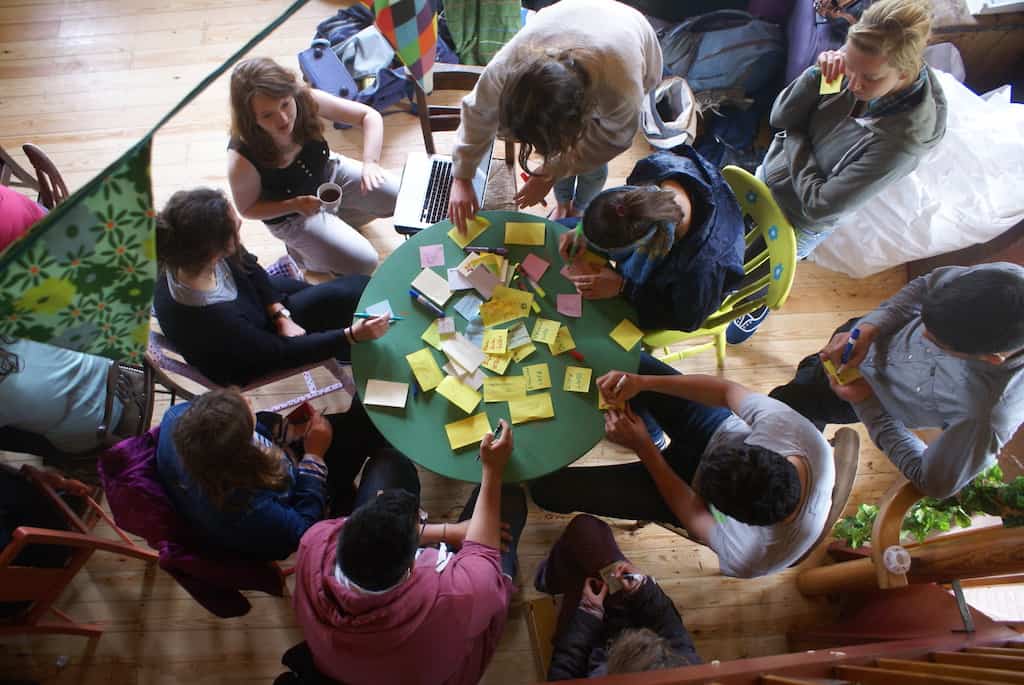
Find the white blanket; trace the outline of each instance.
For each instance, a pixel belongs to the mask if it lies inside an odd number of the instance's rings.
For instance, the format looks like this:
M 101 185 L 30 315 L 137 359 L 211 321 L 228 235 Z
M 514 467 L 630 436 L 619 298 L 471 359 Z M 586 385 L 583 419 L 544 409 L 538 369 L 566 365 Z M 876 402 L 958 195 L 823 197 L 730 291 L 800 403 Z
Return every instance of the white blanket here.
M 947 131 L 941 143 L 921 160 L 916 170 L 880 193 L 875 199 L 840 220 L 838 229 L 816 249 L 809 259 L 824 267 L 859 279 L 905 262 L 949 252 L 993 239 L 1024 219 L 1024 105 L 1011 103 L 1008 86 L 983 100 L 947 73 L 937 72 L 948 103 Z

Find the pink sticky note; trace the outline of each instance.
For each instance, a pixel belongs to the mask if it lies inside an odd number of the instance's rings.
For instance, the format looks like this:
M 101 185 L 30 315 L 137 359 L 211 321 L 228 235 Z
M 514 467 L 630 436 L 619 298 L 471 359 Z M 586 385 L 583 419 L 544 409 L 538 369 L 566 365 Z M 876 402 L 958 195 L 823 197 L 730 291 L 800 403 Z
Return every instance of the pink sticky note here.
M 426 268 L 444 265 L 444 250 L 442 244 L 433 244 L 419 247 L 421 267 Z
M 572 274 L 569 265 L 564 265 L 559 272 L 564 278 L 569 279 Z
M 474 287 L 486 301 L 490 299 L 496 286 L 502 283 L 487 267 L 480 265 L 475 268 L 467 277 Z
M 559 294 L 557 297 L 557 311 L 563 315 L 577 318 L 581 317 L 582 303 L 582 297 L 578 294 Z
M 523 261 L 520 266 L 521 271 L 535 282 L 539 283 L 543 275 L 549 267 L 550 263 L 534 254 L 530 253 Z

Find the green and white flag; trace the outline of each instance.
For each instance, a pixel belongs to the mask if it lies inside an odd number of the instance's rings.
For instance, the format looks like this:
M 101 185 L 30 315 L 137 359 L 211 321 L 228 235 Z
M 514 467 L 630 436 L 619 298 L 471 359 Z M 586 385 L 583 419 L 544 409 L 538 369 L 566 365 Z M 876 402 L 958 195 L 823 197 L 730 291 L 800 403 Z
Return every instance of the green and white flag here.
M 136 364 L 141 363 L 149 335 L 151 306 L 156 274 L 155 221 L 150 166 L 152 137 L 160 128 L 253 47 L 305 4 L 307 0 L 297 0 L 193 89 L 133 147 L 47 215 L 0 254 L 0 336 L 29 339 Z

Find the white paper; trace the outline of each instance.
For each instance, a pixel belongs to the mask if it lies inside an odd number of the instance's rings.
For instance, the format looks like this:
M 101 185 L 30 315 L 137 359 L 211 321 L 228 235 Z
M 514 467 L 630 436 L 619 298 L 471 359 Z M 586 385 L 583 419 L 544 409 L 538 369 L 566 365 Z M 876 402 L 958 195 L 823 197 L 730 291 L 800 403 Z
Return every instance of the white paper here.
M 448 269 L 448 286 L 451 291 L 457 291 L 469 289 L 473 287 L 473 284 L 461 273 L 457 267 Z
M 447 281 L 431 269 L 425 268 L 420 273 L 412 282 L 411 285 L 426 296 L 440 307 L 444 307 L 451 295 Z
M 387 315 L 389 317 L 393 317 L 393 311 L 388 300 L 384 300 L 377 303 L 366 307 L 366 313 L 375 316 Z
M 363 399 L 363 404 L 370 405 L 396 407 L 400 408 L 405 406 L 408 393 L 408 384 L 374 379 L 369 379 Z
M 446 355 L 456 362 L 468 372 L 476 371 L 485 358 L 484 352 L 478 347 L 474 345 L 465 337 L 461 333 L 456 333 L 454 337 L 450 339 L 442 341 L 442 349 Z

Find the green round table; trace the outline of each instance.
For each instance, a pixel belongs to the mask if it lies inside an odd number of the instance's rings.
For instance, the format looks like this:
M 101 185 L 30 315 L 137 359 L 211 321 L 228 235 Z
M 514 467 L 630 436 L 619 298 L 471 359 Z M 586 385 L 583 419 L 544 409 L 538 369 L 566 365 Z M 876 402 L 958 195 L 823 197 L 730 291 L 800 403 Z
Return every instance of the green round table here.
M 514 449 L 504 477 L 508 483 L 533 479 L 570 464 L 591 449 L 604 435 L 604 416 L 598 408 L 597 378 L 611 369 L 636 371 L 639 363 L 640 343 L 627 352 L 608 336 L 611 330 L 624 319 L 636 320 L 632 306 L 622 298 L 584 302 L 580 319 L 560 315 L 555 308 L 556 295 L 576 292 L 570 281 L 558 273 L 563 264 L 557 249 L 559 235 L 567 229 L 535 215 L 512 212 L 480 212 L 492 225 L 470 244 L 493 247 L 504 246 L 505 222 L 545 222 L 545 246 L 510 245 L 507 259 L 519 264 L 531 251 L 551 263 L 540 282 L 547 299 L 535 298 L 542 312 L 497 326 L 509 328 L 524 322 L 531 333 L 538 315 L 566 324 L 585 362 L 577 361 L 568 351 L 554 357 L 546 344 L 533 341 L 537 349 L 520 363 L 512 361 L 504 375 L 522 374 L 522 366 L 548 363 L 552 388 L 534 392 L 551 392 L 555 418 L 511 425 L 507 402 L 480 403 L 471 414 L 486 411 L 493 429 L 501 417 L 508 421 L 514 432 Z M 410 283 L 421 270 L 419 248 L 424 245 L 443 244 L 446 264 L 432 269 L 447 280 L 447 272 L 467 256 L 447 235 L 452 223 L 446 221 L 431 226 L 405 242 L 378 268 L 361 297 L 358 311 L 386 299 L 396 315 L 402 316 L 381 339 L 352 346 L 352 363 L 358 391 L 364 397 L 368 378 L 411 384 L 404 409 L 366 405 L 367 412 L 380 431 L 394 446 L 418 464 L 443 476 L 479 483 L 481 472 L 477 446 L 469 445 L 454 451 L 450 448 L 444 425 L 470 416 L 434 390 L 414 394 L 415 381 L 405 355 L 427 347 L 441 367 L 448 358 L 420 338 L 434 319 L 423 306 L 413 301 L 408 293 Z M 585 366 L 593 369 L 589 393 L 562 391 L 565 369 L 569 366 Z M 454 305 L 467 291 L 454 291 L 443 310 L 456 321 L 456 329 L 464 334 L 468 321 L 454 310 Z M 484 368 L 484 375 L 495 375 Z

